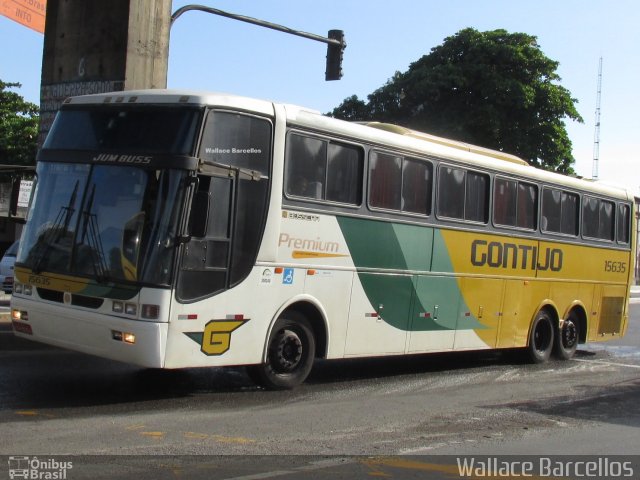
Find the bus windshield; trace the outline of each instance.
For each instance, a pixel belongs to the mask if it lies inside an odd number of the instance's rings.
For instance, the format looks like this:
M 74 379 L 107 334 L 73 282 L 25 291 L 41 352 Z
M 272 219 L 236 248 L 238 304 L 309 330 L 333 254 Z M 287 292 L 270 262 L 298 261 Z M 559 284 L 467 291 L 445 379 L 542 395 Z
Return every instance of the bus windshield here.
M 30 215 L 22 237 L 22 246 L 16 264 L 31 269 L 34 273 L 49 272 L 93 278 L 100 282 L 135 282 L 154 285 L 168 285 L 171 280 L 179 213 L 184 197 L 186 171 L 165 169 L 161 170 L 145 169 L 129 166 L 39 162 L 37 170 L 37 181 Z

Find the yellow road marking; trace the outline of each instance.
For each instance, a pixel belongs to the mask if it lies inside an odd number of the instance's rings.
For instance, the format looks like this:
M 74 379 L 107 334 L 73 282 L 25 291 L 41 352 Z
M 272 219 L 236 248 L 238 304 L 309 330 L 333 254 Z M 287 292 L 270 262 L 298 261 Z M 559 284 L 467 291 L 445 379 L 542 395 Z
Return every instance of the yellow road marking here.
M 256 443 L 256 440 L 244 437 L 235 437 L 216 434 L 211 434 L 195 432 L 183 432 L 183 437 L 187 439 L 204 440 L 212 440 L 220 443 L 235 444 L 245 444 Z
M 127 430 L 140 430 L 146 427 L 142 424 L 133 424 L 135 425 L 130 425 L 124 428 Z
M 184 438 L 191 439 L 205 439 L 210 438 L 208 434 L 193 432 L 183 432 L 183 434 Z
M 255 440 L 243 437 L 231 437 L 219 435 L 213 435 L 211 438 L 218 442 L 223 443 L 248 444 L 257 442 Z
M 16 415 L 28 417 L 27 416 L 35 417 L 33 416 L 41 416 L 49 418 L 55 418 L 55 415 L 44 413 L 42 413 L 36 410 L 19 410 L 14 412 L 15 414 Z

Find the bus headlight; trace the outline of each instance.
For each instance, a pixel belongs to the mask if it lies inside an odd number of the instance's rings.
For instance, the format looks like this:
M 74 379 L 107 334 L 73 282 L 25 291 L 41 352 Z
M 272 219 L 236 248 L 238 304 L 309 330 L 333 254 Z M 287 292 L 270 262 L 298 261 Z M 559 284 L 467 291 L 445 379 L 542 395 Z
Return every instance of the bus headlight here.
M 137 305 L 133 303 L 124 303 L 120 301 L 113 301 L 112 306 L 112 312 L 121 314 L 122 313 L 132 316 L 137 316 Z
M 20 294 L 28 295 L 28 296 L 32 295 L 32 285 L 28 284 L 23 284 L 18 282 L 14 282 L 13 289 L 13 293 Z
M 113 330 L 112 331 L 112 339 L 116 341 L 119 341 L 130 344 L 135 344 L 136 338 L 134 333 L 117 331 Z
M 136 316 L 137 314 L 137 305 L 132 303 L 126 303 L 125 306 L 125 314 L 133 316 Z
M 123 342 L 131 344 L 135 344 L 135 334 L 126 332 L 124 332 L 123 335 Z
M 130 316 L 137 317 L 139 309 L 141 318 L 146 319 L 159 319 L 160 305 L 148 304 L 139 305 L 135 303 L 116 301 L 112 301 L 112 312 L 118 314 L 124 314 Z

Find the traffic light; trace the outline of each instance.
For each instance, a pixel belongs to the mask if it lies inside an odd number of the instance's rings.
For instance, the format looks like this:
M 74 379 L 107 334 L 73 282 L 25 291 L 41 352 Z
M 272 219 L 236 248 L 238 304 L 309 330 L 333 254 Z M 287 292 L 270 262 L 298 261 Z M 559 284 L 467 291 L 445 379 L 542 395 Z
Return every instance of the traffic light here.
M 340 44 L 328 43 L 327 50 L 325 79 L 326 81 L 335 80 L 339 80 L 342 76 L 342 68 L 343 52 L 346 45 L 344 38 L 344 32 L 341 30 L 330 30 L 328 33 L 328 38 L 332 40 L 337 40 Z

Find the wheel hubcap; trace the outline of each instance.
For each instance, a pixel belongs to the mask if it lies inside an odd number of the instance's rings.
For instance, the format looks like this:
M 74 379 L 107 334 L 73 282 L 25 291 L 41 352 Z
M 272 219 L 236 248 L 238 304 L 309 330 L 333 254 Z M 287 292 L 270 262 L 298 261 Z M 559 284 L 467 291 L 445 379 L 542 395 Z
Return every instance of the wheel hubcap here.
M 285 373 L 293 371 L 301 361 L 303 352 L 303 344 L 296 332 L 289 330 L 284 330 L 279 332 L 273 343 L 272 356 L 272 365 L 275 370 L 280 373 Z
M 566 348 L 572 348 L 577 342 L 577 328 L 574 322 L 570 320 L 566 320 L 563 324 L 562 332 L 562 336 L 563 346 Z

